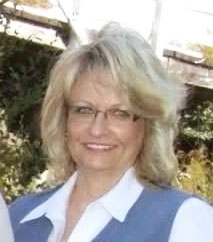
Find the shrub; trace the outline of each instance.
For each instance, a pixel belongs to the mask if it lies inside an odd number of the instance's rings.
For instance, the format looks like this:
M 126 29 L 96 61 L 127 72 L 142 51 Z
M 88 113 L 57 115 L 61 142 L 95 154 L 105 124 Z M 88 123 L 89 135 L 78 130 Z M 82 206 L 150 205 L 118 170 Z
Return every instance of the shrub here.
M 178 184 L 179 187 L 193 194 L 198 194 L 205 198 L 210 202 L 213 204 L 213 166 L 212 153 L 209 157 L 209 153 L 208 150 L 204 147 L 200 147 L 200 148 L 192 150 L 188 153 L 185 153 L 180 151 L 178 152 L 179 162 L 179 173 L 177 178 Z
M 181 146 L 183 148 L 190 150 L 196 147 L 206 146 L 209 150 L 210 151 L 212 150 L 213 146 L 213 99 L 209 100 L 205 100 L 198 103 L 193 103 L 184 110 L 180 123 L 180 133 L 178 138 L 178 142 Z
M 37 140 L 32 143 L 27 139 L 21 139 L 16 136 L 12 133 L 8 131 L 4 121 L 5 119 L 5 114 L 3 110 L 1 110 L 0 115 L 0 155 L 1 159 L 0 166 L 0 182 L 7 201 L 10 201 L 24 193 L 35 191 L 46 185 L 40 178 L 43 171 L 45 171 L 45 158 L 42 152 L 40 143 Z
M 0 120 L 0 182 L 8 202 L 25 193 L 35 191 L 47 185 L 41 179 L 42 174 L 46 171 L 46 164 L 47 160 L 45 156 L 42 152 L 39 131 L 40 107 L 47 83 L 49 69 L 53 64 L 61 52 L 61 50 L 48 46 L 36 44 L 29 40 L 27 41 L 7 36 L 6 33 L 0 33 L 0 40 L 0 113 L 1 111 Z

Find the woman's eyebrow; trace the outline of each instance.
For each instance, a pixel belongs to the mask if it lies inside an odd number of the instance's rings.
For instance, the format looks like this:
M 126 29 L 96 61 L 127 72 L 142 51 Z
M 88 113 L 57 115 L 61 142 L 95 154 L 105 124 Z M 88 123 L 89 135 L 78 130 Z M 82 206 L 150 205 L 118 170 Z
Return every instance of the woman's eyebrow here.
M 73 105 L 73 104 L 77 105 L 75 104 L 82 105 L 89 105 L 93 106 L 92 102 L 91 102 L 87 100 L 81 100 L 73 101 L 71 99 L 69 103 Z

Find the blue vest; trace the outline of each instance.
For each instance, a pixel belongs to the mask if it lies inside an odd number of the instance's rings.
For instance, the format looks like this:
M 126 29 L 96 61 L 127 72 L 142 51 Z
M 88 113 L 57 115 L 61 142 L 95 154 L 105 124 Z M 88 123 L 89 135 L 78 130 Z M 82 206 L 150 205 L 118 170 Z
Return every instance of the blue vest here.
M 182 203 L 190 196 L 178 190 L 165 188 L 145 188 L 140 196 L 128 213 L 124 222 L 120 222 L 113 218 L 111 220 L 92 242 L 164 242 L 168 242 L 171 228 L 177 212 Z M 43 193 L 27 195 L 11 204 L 9 209 L 11 217 L 11 220 L 15 236 L 15 242 L 46 242 L 51 231 L 52 225 L 49 219 L 44 216 L 24 223 L 19 223 L 19 221 L 33 209 L 47 200 L 57 189 L 52 190 L 43 192 Z M 92 223 L 96 221 L 91 221 Z

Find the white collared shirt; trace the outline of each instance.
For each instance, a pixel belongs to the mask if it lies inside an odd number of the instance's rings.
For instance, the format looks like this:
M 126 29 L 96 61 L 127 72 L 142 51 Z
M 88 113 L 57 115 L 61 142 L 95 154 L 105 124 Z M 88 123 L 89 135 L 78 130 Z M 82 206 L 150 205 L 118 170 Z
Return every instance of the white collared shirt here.
M 133 168 L 130 168 L 116 185 L 106 194 L 95 201 L 89 204 L 74 228 L 67 242 L 89 242 L 96 237 L 113 217 L 123 223 L 127 214 L 138 198 L 143 190 L 143 186 L 136 180 Z M 169 240 L 168 242 L 213 242 L 213 208 L 199 199 L 191 198 L 184 202 L 178 211 L 174 222 L 172 228 Z M 48 242 L 59 242 L 63 233 L 65 224 L 65 214 L 70 193 L 71 193 L 77 177 L 77 173 L 75 173 L 57 192 L 44 203 L 33 210 L 20 222 L 23 222 L 37 218 L 45 214 L 45 216 L 49 218 L 53 225 L 53 229 L 49 237 Z

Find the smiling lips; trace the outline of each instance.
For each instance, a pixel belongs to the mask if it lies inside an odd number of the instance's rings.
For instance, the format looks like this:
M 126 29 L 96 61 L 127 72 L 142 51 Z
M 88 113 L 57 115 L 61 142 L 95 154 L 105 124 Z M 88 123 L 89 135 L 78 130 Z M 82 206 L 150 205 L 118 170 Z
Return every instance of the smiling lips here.
M 97 143 L 86 143 L 85 146 L 89 149 L 96 151 L 107 151 L 113 148 L 113 145 L 109 145 Z

